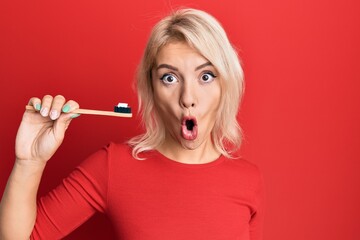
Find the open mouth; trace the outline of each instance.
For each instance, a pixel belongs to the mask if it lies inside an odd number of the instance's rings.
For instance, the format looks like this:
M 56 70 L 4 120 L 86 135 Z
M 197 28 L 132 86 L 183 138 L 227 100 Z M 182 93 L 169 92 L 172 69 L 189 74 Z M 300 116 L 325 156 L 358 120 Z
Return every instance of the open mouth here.
M 187 120 L 186 119 L 185 123 L 187 130 L 192 131 L 195 125 L 194 121 L 191 119 Z
M 184 117 L 182 121 L 182 128 L 181 133 L 183 138 L 187 140 L 194 140 L 197 138 L 198 130 L 197 125 L 197 121 L 195 117 Z

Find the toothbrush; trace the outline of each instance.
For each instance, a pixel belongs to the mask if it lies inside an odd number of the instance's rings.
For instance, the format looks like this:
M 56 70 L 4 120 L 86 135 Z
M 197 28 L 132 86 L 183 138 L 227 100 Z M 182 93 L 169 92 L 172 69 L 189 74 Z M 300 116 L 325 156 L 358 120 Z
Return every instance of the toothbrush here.
M 84 109 L 77 109 L 72 112 L 72 113 L 83 114 L 97 115 L 108 116 L 121 117 L 125 117 L 129 118 L 132 117 L 131 109 L 127 104 L 123 103 L 119 103 L 118 105 L 114 107 L 114 111 L 104 111 L 100 110 Z M 29 105 L 26 105 L 25 109 L 27 110 L 31 110 L 35 111 L 34 107 Z

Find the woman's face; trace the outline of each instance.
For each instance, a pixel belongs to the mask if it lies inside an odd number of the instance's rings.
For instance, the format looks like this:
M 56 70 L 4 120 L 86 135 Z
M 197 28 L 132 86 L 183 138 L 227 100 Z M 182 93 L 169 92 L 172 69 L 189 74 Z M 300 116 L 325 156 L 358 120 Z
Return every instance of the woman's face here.
M 180 145 L 186 149 L 195 149 L 202 145 L 212 144 L 211 139 L 211 132 L 214 126 L 215 120 L 221 97 L 221 90 L 220 81 L 217 71 L 211 63 L 194 49 L 184 42 L 174 42 L 166 45 L 161 49 L 157 56 L 155 66 L 152 71 L 152 82 L 154 93 L 154 100 L 157 111 L 165 126 L 166 130 L 166 136 L 164 144 L 168 147 L 176 147 Z

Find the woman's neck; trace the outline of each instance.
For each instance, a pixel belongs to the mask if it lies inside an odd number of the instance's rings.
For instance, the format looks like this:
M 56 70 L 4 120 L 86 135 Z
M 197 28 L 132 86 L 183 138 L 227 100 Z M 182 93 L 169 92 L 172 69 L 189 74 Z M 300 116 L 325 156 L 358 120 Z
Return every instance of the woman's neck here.
M 206 140 L 198 145 L 195 149 L 187 149 L 170 137 L 165 140 L 163 144 L 159 146 L 156 150 L 168 158 L 178 162 L 189 164 L 202 164 L 211 162 L 219 158 L 221 154 L 216 149 L 210 137 Z

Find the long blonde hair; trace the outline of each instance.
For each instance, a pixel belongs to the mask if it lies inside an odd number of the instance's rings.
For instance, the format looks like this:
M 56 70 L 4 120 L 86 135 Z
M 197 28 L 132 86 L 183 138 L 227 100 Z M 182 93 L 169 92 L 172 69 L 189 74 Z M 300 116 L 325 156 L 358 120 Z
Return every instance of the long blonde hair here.
M 236 118 L 244 89 L 244 81 L 243 72 L 236 52 L 229 41 L 224 29 L 216 19 L 204 11 L 193 9 L 181 9 L 174 12 L 157 23 L 153 28 L 149 39 L 141 62 L 138 69 L 136 86 L 138 91 L 139 109 L 142 119 L 142 123 L 145 127 L 145 133 L 130 139 L 128 143 L 133 147 L 133 156 L 140 160 L 139 153 L 154 149 L 162 143 L 165 137 L 165 129 L 161 120 L 155 110 L 153 92 L 151 80 L 151 71 L 155 65 L 156 57 L 161 48 L 168 43 L 175 40 L 179 41 L 184 41 L 195 49 L 207 59 L 208 59 L 217 70 L 221 80 L 221 87 L 222 95 L 218 113 L 213 129 L 211 133 L 213 142 L 217 150 L 227 157 L 231 157 L 231 153 L 241 146 L 242 132 Z

